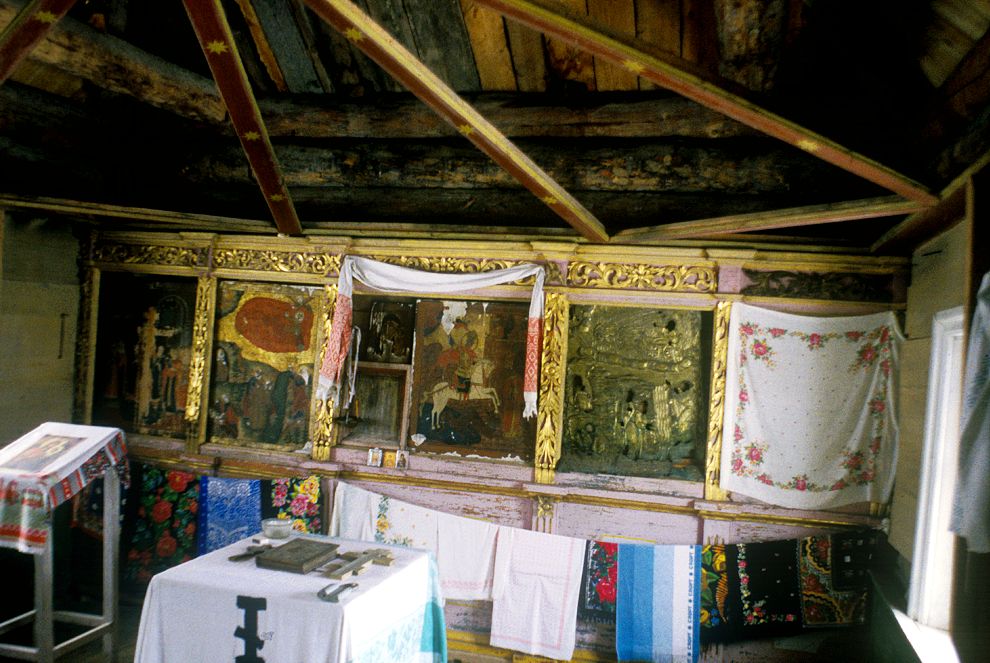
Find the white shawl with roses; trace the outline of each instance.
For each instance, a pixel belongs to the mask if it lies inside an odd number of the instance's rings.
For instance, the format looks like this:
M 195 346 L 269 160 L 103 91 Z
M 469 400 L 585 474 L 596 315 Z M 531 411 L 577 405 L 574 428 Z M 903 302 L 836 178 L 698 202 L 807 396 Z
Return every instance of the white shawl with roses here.
M 902 338 L 893 312 L 851 317 L 820 318 L 782 313 L 735 303 L 730 318 L 720 487 L 779 506 L 812 509 L 829 508 L 857 502 L 886 502 L 892 486 L 897 450 L 895 407 L 898 345 Z

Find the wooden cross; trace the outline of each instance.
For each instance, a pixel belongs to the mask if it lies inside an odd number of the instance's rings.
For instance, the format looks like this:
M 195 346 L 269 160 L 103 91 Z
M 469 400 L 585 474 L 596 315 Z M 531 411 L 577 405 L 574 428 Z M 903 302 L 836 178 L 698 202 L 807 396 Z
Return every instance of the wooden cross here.
M 366 571 L 369 566 L 373 565 L 391 566 L 394 561 L 393 553 L 385 549 L 371 549 L 363 551 L 355 551 L 344 553 L 338 556 L 337 560 L 344 560 L 341 562 L 335 561 L 328 565 L 324 575 L 333 579 L 340 580 L 348 579 L 353 575 L 358 575 Z

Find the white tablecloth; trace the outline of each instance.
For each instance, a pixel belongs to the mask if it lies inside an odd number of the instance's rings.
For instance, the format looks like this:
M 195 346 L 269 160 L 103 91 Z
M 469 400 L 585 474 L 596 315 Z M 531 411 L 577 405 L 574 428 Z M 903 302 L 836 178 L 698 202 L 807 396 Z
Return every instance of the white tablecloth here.
M 135 655 L 135 663 L 180 663 L 263 660 L 267 663 L 325 663 L 360 661 L 446 661 L 445 629 L 434 560 L 424 551 L 327 538 L 341 546 L 337 553 L 385 546 L 393 552 L 395 561 L 391 567 L 375 565 L 347 582 L 358 582 L 359 588 L 343 595 L 338 604 L 318 599 L 317 591 L 333 582 L 316 571 L 306 575 L 258 568 L 253 560 L 230 562 L 227 557 L 245 550 L 250 543 L 248 538 L 154 576 L 144 602 Z M 244 632 L 257 633 L 261 647 L 252 649 Z M 255 630 L 247 604 L 258 605 Z

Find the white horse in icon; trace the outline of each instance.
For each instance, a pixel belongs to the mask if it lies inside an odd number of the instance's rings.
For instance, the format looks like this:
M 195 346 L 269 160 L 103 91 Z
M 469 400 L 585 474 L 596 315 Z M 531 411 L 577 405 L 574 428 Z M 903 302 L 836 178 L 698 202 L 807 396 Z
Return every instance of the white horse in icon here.
M 431 420 L 433 429 L 440 429 L 440 417 L 450 400 L 471 400 L 488 399 L 492 401 L 494 411 L 498 412 L 500 401 L 495 388 L 483 385 L 492 366 L 492 361 L 488 359 L 480 359 L 471 371 L 469 392 L 465 393 L 458 391 L 447 382 L 440 382 L 425 396 L 432 397 L 433 405 Z

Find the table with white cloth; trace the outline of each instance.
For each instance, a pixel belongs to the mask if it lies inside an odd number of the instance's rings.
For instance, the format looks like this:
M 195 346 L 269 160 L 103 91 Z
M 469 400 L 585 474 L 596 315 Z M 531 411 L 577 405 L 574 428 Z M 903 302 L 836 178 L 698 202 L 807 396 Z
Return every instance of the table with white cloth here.
M 49 662 L 94 639 L 102 637 L 105 659 L 113 655 L 116 608 L 116 568 L 119 528 L 119 476 L 126 481 L 127 473 L 126 448 L 123 433 L 115 428 L 47 422 L 0 449 L 0 545 L 33 555 L 35 560 L 34 609 L 0 624 L 0 634 L 33 621 L 34 646 L 0 643 L 0 654 L 26 660 Z M 94 480 L 104 477 L 103 556 L 103 594 L 101 614 L 53 610 L 53 558 L 51 527 L 52 510 L 73 497 Z M 55 643 L 53 624 L 56 620 L 89 628 L 63 642 Z
M 135 663 L 179 663 L 232 661 L 238 663 L 310 663 L 446 661 L 446 635 L 435 561 L 429 553 L 420 550 L 307 535 L 295 535 L 338 544 L 337 554 L 374 548 L 387 548 L 394 560 L 391 566 L 370 565 L 365 572 L 343 581 L 331 580 L 318 570 L 303 574 L 257 567 L 255 560 L 230 561 L 229 557 L 246 551 L 253 541 L 248 538 L 158 574 L 152 579 L 144 602 L 136 648 Z M 359 587 L 341 595 L 338 602 L 327 602 L 316 595 L 322 588 L 341 582 L 356 582 Z

